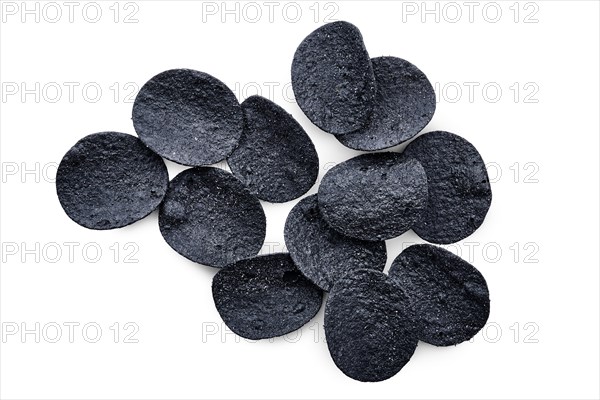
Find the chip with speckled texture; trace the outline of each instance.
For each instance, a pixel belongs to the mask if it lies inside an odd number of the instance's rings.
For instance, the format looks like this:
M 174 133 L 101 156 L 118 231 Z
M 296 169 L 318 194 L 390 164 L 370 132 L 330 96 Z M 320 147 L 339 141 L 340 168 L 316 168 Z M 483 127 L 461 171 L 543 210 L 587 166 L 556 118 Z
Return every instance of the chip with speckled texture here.
M 359 381 L 372 382 L 385 380 L 397 374 L 411 358 L 418 344 L 419 326 L 415 322 L 414 315 L 403 289 L 382 272 L 366 269 L 350 270 L 341 278 L 337 280 L 326 302 L 324 324 L 326 339 L 330 354 L 337 367 L 349 377 Z
M 171 247 L 186 258 L 208 266 L 221 267 L 244 258 L 255 256 L 259 251 L 264 241 L 266 230 L 266 219 L 262 206 L 257 198 L 253 196 L 243 184 L 232 175 L 221 169 L 210 167 L 198 167 L 183 171 L 171 181 L 159 213 L 159 226 L 162 236 Z
M 437 346 L 455 345 L 472 338 L 486 323 L 490 312 L 490 303 L 488 287 L 484 278 L 478 270 L 466 261 L 446 250 L 429 244 L 410 246 L 395 259 L 390 269 L 389 276 L 401 286 L 408 297 L 422 328 L 419 339 Z
M 455 134 L 442 131 L 437 131 L 424 134 L 418 137 L 407 146 L 402 155 L 408 159 L 416 159 L 422 164 L 427 176 L 429 195 L 427 205 L 420 218 L 412 228 L 417 235 L 429 242 L 440 244 L 447 244 L 459 241 L 471 235 L 483 222 L 492 202 L 492 192 L 485 164 L 475 147 L 466 140 Z
M 395 146 L 412 138 L 424 128 L 433 117 L 436 107 L 436 97 L 433 87 L 423 72 L 409 62 L 396 57 L 378 57 L 372 59 L 372 63 L 377 85 L 374 108 L 368 124 L 364 127 L 348 134 L 335 136 L 342 144 L 352 149 L 369 151 L 378 150 Z
M 123 227 L 144 218 L 158 207 L 166 192 L 168 183 L 168 172 L 163 160 L 149 149 L 136 136 L 115 132 L 102 132 L 86 136 L 78 141 L 65 155 L 59 165 L 56 177 L 56 190 L 61 205 L 68 216 L 77 223 L 87 228 L 101 230 Z
M 408 230 L 419 219 L 427 201 L 427 179 L 424 169 L 417 160 L 404 160 L 399 153 L 384 152 L 360 155 L 337 165 L 329 170 L 322 180 L 318 194 L 319 208 L 323 217 L 331 227 L 348 236 L 364 240 L 386 240 L 400 235 Z
M 318 156 L 312 141 L 297 121 L 282 108 L 268 99 L 258 96 L 251 96 L 242 103 L 242 109 L 244 113 L 244 126 L 243 133 L 238 146 L 227 160 L 233 174 L 245 184 L 253 194 L 262 200 L 279 203 L 296 199 L 308 191 L 314 184 L 318 176 L 319 164 Z
M 223 83 L 209 74 L 189 69 L 174 69 L 160 73 L 149 80 L 140 90 L 134 102 L 132 117 L 135 130 L 142 141 L 151 149 L 166 159 L 185 165 L 196 166 L 213 164 L 223 160 L 235 149 L 242 133 L 243 117 L 241 108 L 233 92 Z
M 300 328 L 316 315 L 322 304 L 322 291 L 302 275 L 286 252 L 277 254 L 265 255 L 239 261 L 222 269 L 214 276 L 212 286 L 213 298 L 217 309 L 226 325 L 234 332 L 242 337 L 255 340 L 270 338 L 283 335 Z
M 292 86 L 297 103 L 307 117 L 322 130 L 334 134 L 344 134 L 357 130 L 365 125 L 373 110 L 376 86 L 372 65 L 360 32 L 356 26 L 344 21 L 339 21 L 324 25 L 311 33 L 301 42 L 294 55 L 291 72 Z
M 329 291 L 335 281 L 350 269 L 371 269 L 383 271 L 387 258 L 386 246 L 384 241 L 365 241 L 348 237 L 329 227 L 320 214 L 318 206 L 317 195 L 312 195 L 301 200 L 289 213 L 285 225 L 284 234 L 286 246 L 297 267 L 305 276 L 324 290 Z

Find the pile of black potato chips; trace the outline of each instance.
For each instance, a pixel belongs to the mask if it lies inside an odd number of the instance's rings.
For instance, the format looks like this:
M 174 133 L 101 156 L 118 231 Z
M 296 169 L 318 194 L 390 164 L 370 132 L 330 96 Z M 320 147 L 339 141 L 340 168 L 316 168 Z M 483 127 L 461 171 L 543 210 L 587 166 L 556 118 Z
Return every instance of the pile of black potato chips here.
M 227 86 L 210 74 L 188 69 L 174 69 L 157 74 L 142 87 L 133 106 L 133 124 L 138 137 L 116 132 L 101 132 L 84 137 L 65 154 L 58 168 L 56 187 L 61 206 L 70 218 L 86 228 L 103 230 L 123 227 L 139 220 L 159 208 L 159 230 L 170 247 L 190 260 L 220 269 L 213 279 L 212 290 L 216 308 L 229 328 L 244 338 L 263 339 L 287 334 L 305 325 L 320 310 L 324 292 L 328 292 L 324 316 L 326 339 L 332 359 L 343 373 L 359 381 L 380 381 L 392 377 L 411 359 L 419 340 L 438 346 L 456 345 L 473 337 L 488 320 L 490 303 L 486 281 L 476 268 L 443 248 L 428 244 L 412 245 L 397 256 L 387 274 L 383 272 L 387 257 L 385 241 L 412 229 L 419 237 L 434 244 L 450 244 L 468 237 L 482 224 L 491 203 L 491 190 L 484 162 L 473 145 L 458 135 L 443 131 L 424 133 L 410 142 L 403 152 L 388 151 L 362 154 L 333 167 L 324 176 L 317 193 L 300 200 L 287 216 L 284 233 L 288 253 L 257 256 L 265 239 L 266 219 L 260 200 L 279 203 L 295 200 L 310 190 L 318 178 L 319 160 L 313 143 L 300 124 L 280 106 L 261 96 L 248 97 L 241 105 Z M 292 65 L 292 85 L 298 105 L 311 122 L 351 149 L 370 151 L 386 149 L 414 138 L 432 119 L 436 105 L 434 90 L 424 73 L 407 61 L 394 57 L 369 58 L 360 31 L 348 22 L 333 22 L 310 33 L 297 48 Z M 163 158 L 192 167 L 170 179 Z M 231 171 L 207 166 L 226 159 Z

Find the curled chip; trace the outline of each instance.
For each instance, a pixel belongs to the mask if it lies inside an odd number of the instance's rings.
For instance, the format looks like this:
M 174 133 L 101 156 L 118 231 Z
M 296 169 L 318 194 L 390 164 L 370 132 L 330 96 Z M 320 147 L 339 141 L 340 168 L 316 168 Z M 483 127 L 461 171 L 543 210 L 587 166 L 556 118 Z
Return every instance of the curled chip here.
M 426 126 L 432 118 L 436 107 L 436 99 L 434 89 L 424 73 L 411 63 L 402 59 L 394 57 L 379 57 L 371 59 L 377 86 L 373 112 L 368 124 L 359 130 L 343 135 L 335 136 L 341 143 L 350 148 L 369 151 L 382 149 L 394 146 L 412 138 Z
M 266 218 L 260 202 L 231 174 L 221 169 L 209 167 L 198 167 L 183 171 L 171 181 L 159 213 L 159 226 L 161 233 L 168 244 L 179 253 L 190 260 L 213 267 L 221 267 L 241 259 L 256 255 L 262 246 L 266 231 Z
M 302 199 L 290 212 L 286 220 L 284 233 L 286 246 L 297 267 L 305 276 L 324 290 L 329 291 L 336 280 L 351 269 L 371 269 L 383 271 L 387 258 L 386 246 L 384 241 L 365 241 L 348 237 L 339 233 L 328 226 L 321 216 L 318 207 L 317 194 Z
M 226 158 L 236 147 L 242 133 L 243 119 L 241 108 L 233 92 L 223 83 L 209 74 L 189 69 L 175 69 L 163 72 L 150 79 L 140 90 L 134 102 L 132 118 L 135 130 L 142 141 L 155 152 L 167 159 L 185 165 L 196 166 L 213 164 Z
M 58 167 L 56 178 L 56 190 L 61 205 L 68 216 L 78 224 L 91 229 L 105 230 L 126 226 L 143 218 L 157 208 L 165 195 L 168 183 L 168 172 L 163 160 L 149 149 L 135 136 L 116 132 L 103 132 L 89 135 L 80 140 L 65 154 Z
M 421 163 L 427 174 L 429 198 L 421 219 L 414 224 L 413 229 L 420 237 L 432 243 L 445 244 L 453 243 L 468 237 L 482 224 L 491 204 L 492 194 L 489 180 L 484 162 L 475 147 L 460 136 L 445 131 L 435 131 L 423 135 L 417 138 L 407 146 L 403 154 L 407 158 L 413 158 Z
M 233 332 L 245 338 L 256 340 L 284 335 L 301 327 L 316 315 L 321 306 L 323 292 L 300 273 L 287 253 L 279 253 L 255 257 L 239 261 L 222 269 L 214 276 L 212 286 L 213 297 L 216 307 L 224 322 Z
M 402 288 L 382 272 L 366 269 L 350 271 L 335 283 L 326 303 L 325 310 L 325 331 L 327 343 L 331 357 L 339 369 L 349 377 L 360 381 L 371 382 L 386 380 L 399 372 L 410 359 L 416 349 L 418 341 L 419 327 L 414 321 L 414 316 Z
M 447 346 L 454 345 L 470 339 L 486 324 L 490 310 L 490 302 L 488 289 L 485 279 L 477 269 L 459 257 L 444 249 L 428 244 L 410 246 L 395 259 L 388 275 L 399 284 L 409 298 L 422 329 L 419 339 L 437 346 Z
M 317 179 L 319 166 L 318 155 L 312 142 L 306 133 L 294 118 L 283 109 L 268 99 L 258 96 L 251 96 L 242 103 L 242 108 L 244 115 L 244 126 L 243 133 L 238 146 L 230 156 L 227 161 L 234 175 L 239 179 L 260 199 L 277 203 L 289 201 L 299 197 L 308 191 Z
M 417 160 L 404 160 L 399 153 L 385 152 L 360 155 L 335 166 L 326 173 L 319 188 L 318 199 L 321 214 L 328 224 L 338 231 L 348 236 L 364 240 L 386 240 L 400 235 L 409 229 L 419 218 L 427 203 L 427 179 L 424 169 Z
M 292 65 L 292 86 L 297 104 L 311 121 L 324 131 L 335 134 L 344 134 L 359 129 L 365 125 L 373 109 L 376 84 L 370 59 L 358 28 L 347 22 L 339 21 L 324 25 L 311 33 L 304 39 L 295 52 Z

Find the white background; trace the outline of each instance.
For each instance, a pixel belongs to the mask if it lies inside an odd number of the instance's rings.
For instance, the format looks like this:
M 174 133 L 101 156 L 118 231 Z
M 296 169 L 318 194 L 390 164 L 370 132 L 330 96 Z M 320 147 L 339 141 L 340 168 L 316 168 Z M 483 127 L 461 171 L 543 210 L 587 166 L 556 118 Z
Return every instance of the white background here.
M 246 3 L 137 1 L 131 3 L 97 2 L 102 14 L 95 24 L 95 5 L 76 1 L 71 23 L 65 3 L 2 2 L 0 78 L 2 82 L 1 125 L 1 314 L 2 326 L 0 396 L 7 398 L 599 398 L 599 350 L 598 193 L 599 185 L 599 6 L 597 2 L 501 2 L 449 3 L 339 1 L 326 3 Z M 427 131 L 442 129 L 460 134 L 476 146 L 488 164 L 494 199 L 486 221 L 476 233 L 450 249 L 477 266 L 488 281 L 492 303 L 489 325 L 470 342 L 444 349 L 420 343 L 411 361 L 398 375 L 382 383 L 366 384 L 350 380 L 335 367 L 327 351 L 322 328 L 323 310 L 299 332 L 272 341 L 246 342 L 225 329 L 213 305 L 209 284 L 216 270 L 187 261 L 166 245 L 158 230 L 156 213 L 126 229 L 93 232 L 77 225 L 64 214 L 57 200 L 53 181 L 56 164 L 77 139 L 94 132 L 112 130 L 135 134 L 130 118 L 132 93 L 153 75 L 170 68 L 184 67 L 209 72 L 233 88 L 240 101 L 259 90 L 293 114 L 309 133 L 319 152 L 323 173 L 334 164 L 357 154 L 311 124 L 290 99 L 289 72 L 296 45 L 333 13 L 333 18 L 351 21 L 361 29 L 370 56 L 393 55 L 407 59 L 423 70 L 436 87 L 440 103 Z M 264 252 L 283 250 L 283 224 L 295 201 L 280 205 L 264 204 L 269 227 Z M 389 264 L 405 245 L 421 240 L 410 232 L 388 243 Z M 184 168 L 168 162 L 171 177 Z M 21 336 L 23 328 L 35 331 L 36 322 L 40 333 Z M 78 323 L 70 341 L 67 323 Z M 102 328 L 102 335 L 95 344 L 95 327 Z M 223 15 L 224 7 L 239 11 Z M 32 14 L 23 14 L 23 7 L 35 10 Z M 263 17 L 255 23 L 257 8 Z M 56 339 L 58 325 L 63 335 Z

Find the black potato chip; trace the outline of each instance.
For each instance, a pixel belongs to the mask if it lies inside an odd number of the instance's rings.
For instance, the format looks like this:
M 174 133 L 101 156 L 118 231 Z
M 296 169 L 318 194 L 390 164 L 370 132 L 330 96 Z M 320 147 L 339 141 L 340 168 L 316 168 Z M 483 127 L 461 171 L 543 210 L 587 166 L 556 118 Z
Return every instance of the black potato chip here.
M 321 129 L 332 134 L 343 134 L 351 132 L 364 126 L 373 110 L 376 86 L 372 65 L 360 32 L 356 26 L 344 21 L 340 21 L 327 24 L 315 30 L 305 38 L 296 50 L 293 60 L 291 74 L 292 86 L 297 103 L 308 118 Z
M 233 332 L 245 338 L 257 340 L 284 335 L 301 327 L 316 315 L 322 304 L 322 291 L 301 274 L 287 253 L 280 253 L 260 256 L 239 261 L 222 269 L 214 276 L 212 286 L 213 297 L 216 307 L 224 322 Z
M 415 233 L 425 240 L 436 244 L 450 244 L 461 240 L 471 235 L 483 222 L 491 204 L 492 196 L 491 188 L 485 164 L 475 147 L 460 136 L 445 131 L 436 131 L 424 134 L 418 137 L 407 146 L 403 154 L 407 159 L 411 158 L 419 161 L 425 170 L 427 176 L 429 195 L 427 205 L 420 218 L 412 227 Z
M 101 230 L 123 227 L 143 218 L 157 208 L 165 195 L 168 183 L 168 172 L 163 160 L 149 149 L 135 136 L 116 132 L 102 132 L 86 136 L 80 140 L 65 154 L 58 167 L 56 178 L 56 190 L 61 205 L 68 216 L 77 223 L 87 228 Z
M 331 357 L 342 372 L 353 379 L 366 382 L 382 381 L 391 377 L 401 370 L 410 359 L 417 347 L 419 331 L 419 327 L 414 321 L 414 315 L 402 288 L 382 272 L 366 269 L 352 270 L 336 281 L 326 303 L 325 310 L 325 331 L 327 343 Z
M 423 72 L 409 62 L 396 57 L 378 57 L 371 59 L 376 80 L 377 88 L 373 112 L 367 125 L 356 131 L 343 135 L 337 135 L 336 138 L 344 145 L 352 149 L 369 151 L 378 150 L 395 146 L 412 138 L 424 128 L 432 118 L 436 107 L 436 97 L 433 87 Z
M 422 329 L 419 339 L 437 346 L 446 346 L 455 345 L 472 338 L 486 323 L 490 312 L 490 302 L 488 289 L 485 279 L 475 267 L 447 250 L 427 244 L 409 246 L 395 259 L 390 269 L 389 276 L 403 288 L 411 303 Z
M 222 267 L 238 260 L 256 255 L 262 247 L 266 232 L 266 219 L 261 203 L 233 175 L 221 169 L 210 167 L 198 167 L 183 171 L 171 181 L 159 213 L 159 228 L 165 240 L 172 248 L 185 257 L 195 262 L 214 267 Z
M 158 154 L 167 159 L 183 165 L 196 166 L 213 164 L 228 157 L 237 145 L 242 133 L 243 117 L 241 108 L 233 92 L 223 83 L 209 74 L 189 69 L 173 69 L 161 73 L 148 80 L 140 90 L 134 102 L 132 117 L 135 130 L 140 138 L 147 146 Z
M 251 96 L 242 103 L 242 109 L 244 113 L 244 126 L 243 133 L 238 146 L 230 156 L 227 161 L 234 175 L 248 187 L 252 193 L 262 200 L 279 203 L 296 199 L 308 191 L 314 184 L 318 176 L 319 164 L 318 156 L 312 141 L 297 121 L 281 107 L 267 99 L 259 96 Z
M 409 229 L 418 220 L 427 203 L 427 179 L 424 169 L 417 160 L 404 160 L 399 153 L 384 152 L 358 156 L 335 166 L 326 173 L 319 188 L 318 197 L 320 213 L 329 225 L 338 231 L 348 236 L 364 240 L 386 240 L 400 235 Z
M 349 270 L 354 269 L 371 269 L 383 271 L 387 258 L 386 246 L 384 241 L 365 241 L 345 236 L 328 226 L 321 216 L 318 207 L 317 195 L 312 195 L 301 200 L 289 213 L 285 225 L 284 233 L 286 246 L 298 269 L 309 279 L 325 291 L 329 291 L 336 280 Z

